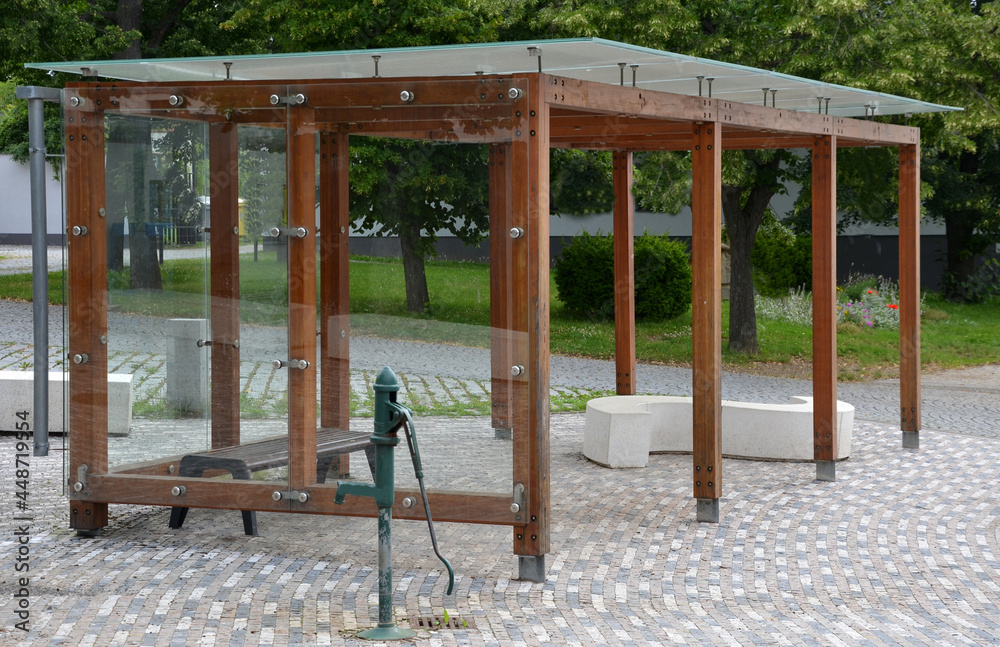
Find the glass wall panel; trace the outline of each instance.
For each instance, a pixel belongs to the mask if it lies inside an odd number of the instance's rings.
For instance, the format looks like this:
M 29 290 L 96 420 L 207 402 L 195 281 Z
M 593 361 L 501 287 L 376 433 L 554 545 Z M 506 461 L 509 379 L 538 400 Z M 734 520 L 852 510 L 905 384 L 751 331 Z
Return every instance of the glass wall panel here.
M 208 448 L 209 391 L 210 335 L 206 298 L 208 275 L 206 239 L 202 231 L 208 210 L 207 129 L 203 123 L 137 113 L 109 113 L 105 119 L 108 288 L 108 376 L 109 464 L 111 471 L 128 471 L 151 462 L 158 462 Z
M 512 217 L 515 207 L 510 197 L 515 173 L 510 160 L 510 142 L 529 135 L 521 130 L 524 90 L 512 100 L 508 80 L 424 83 L 411 95 L 385 88 L 384 104 L 378 111 L 317 106 L 317 122 L 327 142 L 349 138 L 349 313 L 334 308 L 319 356 L 346 376 L 338 388 L 348 390 L 351 429 L 370 432 L 373 428 L 374 382 L 385 365 L 394 371 L 399 384 L 398 401 L 412 409 L 425 482 L 429 490 L 509 496 L 513 490 L 513 379 L 512 371 L 511 345 L 526 341 L 526 327 L 513 325 Z M 402 440 L 395 451 L 397 489 L 417 488 L 407 444 Z M 351 459 L 351 477 L 372 481 L 364 454 L 356 453 Z M 333 150 L 321 146 L 321 195 L 326 188 L 323 165 L 335 165 Z M 340 221 L 332 216 L 323 220 L 322 238 Z M 321 271 L 320 282 L 336 280 L 333 275 Z M 337 211 L 336 201 L 319 202 Z M 491 260 L 497 261 L 491 284 Z M 333 402 L 341 393 L 326 396 Z

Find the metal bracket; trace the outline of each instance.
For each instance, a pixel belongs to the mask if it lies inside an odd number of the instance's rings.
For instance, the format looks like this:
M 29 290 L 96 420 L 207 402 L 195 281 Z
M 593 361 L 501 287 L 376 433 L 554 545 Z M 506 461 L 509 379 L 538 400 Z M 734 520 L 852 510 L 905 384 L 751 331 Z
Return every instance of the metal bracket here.
M 82 491 L 86 488 L 87 476 L 89 469 L 87 464 L 82 464 L 77 471 L 77 480 L 73 486 L 73 490 L 78 493 Z
M 513 498 L 510 508 L 511 512 L 515 514 L 515 521 L 520 521 L 524 515 L 526 515 L 528 511 L 526 510 L 524 493 L 526 488 L 520 482 L 513 487 Z

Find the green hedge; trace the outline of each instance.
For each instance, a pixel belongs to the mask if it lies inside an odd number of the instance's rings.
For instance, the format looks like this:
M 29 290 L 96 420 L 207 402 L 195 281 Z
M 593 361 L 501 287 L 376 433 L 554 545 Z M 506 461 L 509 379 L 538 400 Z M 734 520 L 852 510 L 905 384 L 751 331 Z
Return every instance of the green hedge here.
M 778 297 L 787 295 L 790 290 L 802 287 L 806 290 L 811 290 L 812 268 L 811 236 L 796 236 L 778 222 L 770 225 L 766 224 L 758 231 L 751 257 L 754 270 L 754 282 L 758 292 L 763 296 Z
M 635 309 L 637 319 L 656 321 L 671 319 L 687 311 L 691 303 L 691 270 L 686 245 L 672 241 L 666 236 L 641 235 L 634 240 Z M 614 261 L 613 240 L 611 236 L 593 236 L 584 232 L 565 247 L 554 265 L 554 276 L 560 299 L 571 312 L 594 318 L 611 319 L 614 315 Z

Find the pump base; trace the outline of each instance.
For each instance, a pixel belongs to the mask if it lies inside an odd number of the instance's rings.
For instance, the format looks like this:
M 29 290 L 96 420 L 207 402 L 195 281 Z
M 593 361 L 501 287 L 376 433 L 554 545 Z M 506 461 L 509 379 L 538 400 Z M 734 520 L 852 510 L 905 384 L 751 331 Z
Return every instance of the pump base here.
M 415 630 L 398 627 L 394 624 L 389 626 L 379 626 L 357 633 L 358 637 L 369 640 L 399 640 L 411 638 L 417 635 Z

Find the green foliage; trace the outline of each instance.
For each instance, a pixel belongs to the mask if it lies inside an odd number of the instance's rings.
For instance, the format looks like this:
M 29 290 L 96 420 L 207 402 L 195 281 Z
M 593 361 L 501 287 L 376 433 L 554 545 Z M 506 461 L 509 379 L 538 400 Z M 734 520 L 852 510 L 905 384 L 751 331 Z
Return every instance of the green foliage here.
M 797 236 L 772 217 L 764 223 L 757 233 L 751 258 L 754 269 L 754 283 L 759 293 L 765 296 L 780 297 L 797 288 L 811 289 L 812 258 L 811 253 L 811 236 Z
M 611 154 L 607 152 L 577 150 L 573 149 L 553 149 L 550 158 L 550 188 L 551 202 L 556 212 L 578 215 L 609 212 L 613 207 L 614 197 L 612 181 Z
M 1000 261 L 994 257 L 977 266 L 976 270 L 966 280 L 961 282 L 961 286 L 967 296 L 965 300 L 971 303 L 982 303 L 1000 297 Z M 947 277 L 953 281 L 952 277 Z
M 687 311 L 690 306 L 691 292 L 691 271 L 685 246 L 664 236 L 643 235 L 634 240 L 635 312 L 637 320 L 661 321 L 671 319 Z M 560 299 L 571 312 L 597 319 L 608 319 L 614 317 L 614 259 L 613 238 L 583 233 L 564 249 L 555 263 L 553 272 Z

